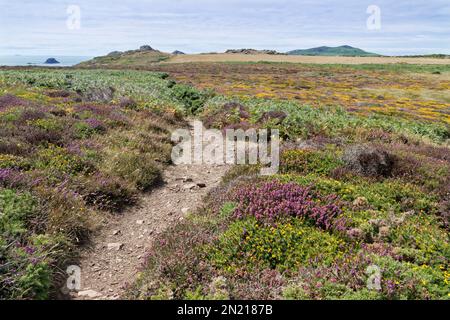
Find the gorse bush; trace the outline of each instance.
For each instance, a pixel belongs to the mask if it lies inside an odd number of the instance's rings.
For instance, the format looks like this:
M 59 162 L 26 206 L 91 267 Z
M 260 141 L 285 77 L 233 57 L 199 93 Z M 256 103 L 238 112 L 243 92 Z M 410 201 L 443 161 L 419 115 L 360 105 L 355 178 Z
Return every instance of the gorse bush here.
M 51 144 L 48 148 L 39 150 L 37 155 L 37 159 L 34 165 L 37 169 L 45 169 L 47 168 L 52 171 L 56 171 L 60 174 L 65 174 L 74 175 L 83 171 L 88 172 L 92 171 L 93 169 L 92 165 L 88 163 L 85 159 L 75 154 L 72 154 L 64 148 L 52 145 Z
M 314 190 L 323 194 L 338 195 L 342 200 L 351 202 L 355 201 L 358 197 L 364 196 L 372 207 L 376 209 L 401 211 L 402 210 L 408 211 L 413 209 L 432 213 L 436 211 L 436 197 L 432 194 L 426 193 L 419 187 L 415 185 L 406 183 L 398 179 L 391 179 L 380 182 L 376 182 L 360 178 L 356 178 L 352 181 L 341 181 L 325 177 L 321 177 L 314 175 L 301 176 L 289 175 L 281 177 L 281 181 L 290 182 L 294 181 L 305 186 L 309 186 L 313 185 Z
M 236 272 L 238 268 L 266 267 L 283 271 L 296 269 L 303 265 L 329 264 L 337 257 L 343 255 L 344 242 L 338 238 L 308 225 L 301 219 L 289 219 L 274 226 L 262 224 L 253 218 L 233 223 L 219 239 L 211 251 L 210 256 L 212 263 L 229 273 Z

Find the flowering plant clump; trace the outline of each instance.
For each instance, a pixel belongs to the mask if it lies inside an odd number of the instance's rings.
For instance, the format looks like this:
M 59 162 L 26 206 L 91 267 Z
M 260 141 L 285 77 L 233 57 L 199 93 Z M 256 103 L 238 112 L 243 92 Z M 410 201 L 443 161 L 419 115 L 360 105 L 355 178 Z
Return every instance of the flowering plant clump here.
M 322 197 L 313 193 L 310 188 L 301 186 L 294 183 L 283 183 L 276 181 L 269 181 L 260 186 L 251 185 L 237 190 L 233 200 L 238 203 L 234 213 L 235 217 L 240 218 L 248 216 L 253 216 L 259 220 L 267 220 L 272 221 L 280 217 L 303 217 L 313 220 L 316 226 L 326 230 L 334 229 L 343 230 L 343 220 L 338 218 L 342 213 L 337 196 L 333 195 Z
M 88 118 L 90 119 L 85 120 L 86 124 L 88 124 L 90 128 L 91 128 L 96 131 L 105 131 L 106 129 L 106 128 L 103 122 L 97 119 L 93 118 Z
M 17 188 L 25 184 L 27 184 L 27 179 L 25 175 L 19 171 L 12 169 L 9 168 L 5 169 L 0 168 L 0 187 L 12 187 Z

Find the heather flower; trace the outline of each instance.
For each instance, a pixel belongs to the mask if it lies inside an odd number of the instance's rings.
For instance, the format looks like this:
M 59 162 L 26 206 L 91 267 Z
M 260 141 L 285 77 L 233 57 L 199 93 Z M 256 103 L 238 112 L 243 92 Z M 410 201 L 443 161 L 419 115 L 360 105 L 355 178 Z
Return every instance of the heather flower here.
M 9 107 L 24 106 L 26 106 L 30 104 L 28 101 L 15 96 L 10 94 L 7 94 L 0 97 L 0 110 L 5 109 Z
M 109 115 L 115 108 L 110 106 L 100 105 L 94 105 L 85 104 L 81 105 L 78 105 L 74 107 L 75 112 L 79 113 L 88 112 L 89 112 L 96 115 L 105 116 Z
M 33 247 L 29 246 L 26 246 L 24 249 L 25 252 L 29 255 L 35 254 L 33 253 L 36 251 Z
M 280 217 L 304 217 L 313 220 L 317 226 L 326 230 L 333 229 L 343 230 L 344 224 L 342 220 L 338 219 L 342 212 L 338 204 L 338 200 L 337 196 L 333 195 L 323 198 L 314 194 L 310 188 L 305 187 L 292 183 L 285 184 L 275 181 L 271 181 L 259 186 L 252 185 L 237 190 L 233 200 L 238 203 L 234 213 L 235 217 L 240 218 L 247 216 L 253 216 L 259 220 L 267 220 L 272 221 Z
M 0 186 L 6 187 L 10 187 L 14 188 L 19 187 L 25 184 L 26 184 L 27 180 L 24 174 L 16 170 L 8 168 L 4 169 L 0 169 Z
M 99 120 L 94 118 L 92 118 L 85 120 L 85 123 L 88 124 L 91 129 L 98 131 L 105 131 L 106 129 L 106 128 L 103 122 Z

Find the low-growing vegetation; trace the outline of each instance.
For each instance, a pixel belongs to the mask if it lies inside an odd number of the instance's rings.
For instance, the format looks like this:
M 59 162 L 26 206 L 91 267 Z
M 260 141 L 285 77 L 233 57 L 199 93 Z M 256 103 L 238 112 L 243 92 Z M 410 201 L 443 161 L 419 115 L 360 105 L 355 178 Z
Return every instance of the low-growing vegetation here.
M 171 142 L 170 137 L 171 127 L 186 126 L 182 119 L 183 104 L 171 95 L 168 83 L 160 74 L 129 72 L 87 71 L 34 71 L 0 71 L 0 298 L 44 299 L 56 294 L 59 282 L 63 280 L 59 274 L 69 260 L 76 260 L 76 246 L 89 239 L 89 233 L 95 229 L 99 222 L 110 214 L 119 214 L 125 209 L 139 200 L 139 192 L 148 191 L 160 182 L 163 167 L 170 163 Z
M 309 106 L 302 105 L 292 99 L 283 100 L 260 98 L 252 88 L 246 88 L 246 98 L 217 96 L 208 100 L 200 114 L 206 126 L 221 129 L 275 128 L 280 130 L 283 142 L 279 174 L 269 177 L 259 177 L 257 166 L 237 166 L 229 172 L 218 189 L 211 192 L 203 208 L 158 237 L 144 269 L 135 285 L 129 290 L 129 297 L 144 299 L 449 299 L 450 293 L 448 213 L 450 170 L 449 128 L 447 123 L 424 117 L 410 117 L 397 114 L 354 112 L 333 103 L 314 107 L 312 98 L 307 99 Z M 380 274 L 380 287 L 369 286 L 374 270 Z M 248 76 L 253 80 L 260 81 L 266 76 L 256 72 Z M 226 87 L 237 85 L 238 81 L 228 81 Z M 383 76 L 406 77 L 402 73 Z M 329 73 L 328 80 L 340 77 Z M 355 72 L 345 68 L 344 73 Z M 314 87 L 319 82 L 311 80 Z M 444 109 L 450 107 L 443 102 Z M 274 92 L 281 94 L 277 87 Z
M 140 193 L 149 191 L 161 182 L 163 169 L 170 161 L 172 128 L 185 126 L 184 115 L 200 117 L 206 127 L 222 129 L 279 128 L 282 138 L 280 173 L 269 177 L 258 176 L 259 166 L 235 166 L 224 178 L 220 186 L 205 199 L 203 207 L 155 237 L 139 278 L 128 290 L 128 298 L 147 299 L 450 299 L 449 245 L 450 173 L 448 79 L 429 68 L 391 66 L 377 69 L 367 66 L 320 66 L 260 63 L 256 64 L 205 64 L 204 72 L 197 72 L 198 65 L 153 66 L 160 72 L 109 70 L 1 70 L 0 77 L 0 298 L 45 299 L 55 293 L 60 278 L 58 268 L 76 257 L 77 245 L 85 242 L 100 220 L 112 214 L 121 214 L 128 207 L 138 202 Z M 368 285 L 374 270 L 380 274 L 380 288 Z M 447 66 L 432 66 L 446 74 Z M 420 88 L 420 95 L 411 95 Z

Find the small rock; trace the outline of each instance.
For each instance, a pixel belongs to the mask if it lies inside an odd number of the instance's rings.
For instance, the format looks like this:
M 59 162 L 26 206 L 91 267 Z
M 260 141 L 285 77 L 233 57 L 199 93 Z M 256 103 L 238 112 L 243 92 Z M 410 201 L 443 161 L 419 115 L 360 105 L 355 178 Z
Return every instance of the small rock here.
M 87 297 L 92 299 L 97 298 L 102 296 L 103 295 L 93 290 L 86 290 L 84 291 L 79 291 L 78 294 L 79 297 Z
M 194 180 L 190 177 L 184 176 L 185 177 L 180 177 L 175 179 L 176 181 L 191 182 Z
M 124 245 L 121 243 L 108 243 L 107 246 L 108 250 L 114 250 L 118 251 L 122 249 Z
M 206 188 L 206 184 L 204 183 L 197 183 L 197 186 L 201 188 Z
M 117 235 L 121 234 L 121 231 L 119 230 L 114 230 L 113 233 L 113 235 Z
M 385 238 L 389 237 L 390 233 L 390 227 L 388 226 L 384 226 L 379 229 L 379 234 L 381 238 Z
M 143 220 L 138 220 L 137 219 L 136 224 L 141 225 L 143 225 L 145 221 Z
M 380 227 L 385 225 L 385 221 L 381 219 L 371 219 L 367 222 L 371 225 L 376 227 Z
M 183 214 L 187 214 L 189 212 L 190 208 L 182 208 L 181 211 Z
M 362 230 L 358 228 L 354 228 L 347 231 L 347 235 L 351 238 L 356 240 L 361 239 L 364 237 L 364 234 Z
M 402 214 L 406 217 L 414 216 L 415 215 L 415 211 L 413 210 L 409 211 Z
M 197 188 L 197 184 L 194 183 L 190 183 L 188 184 L 183 187 L 184 189 L 191 190 L 195 188 L 196 186 Z
M 368 204 L 368 200 L 364 197 L 359 197 L 355 199 L 353 203 L 354 206 L 359 207 L 367 206 Z

